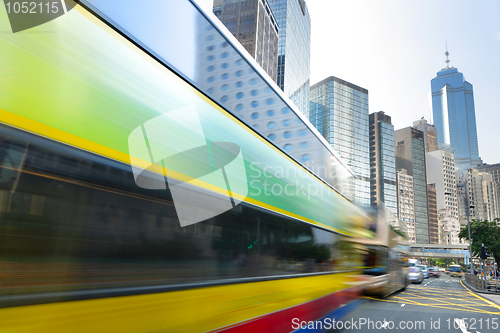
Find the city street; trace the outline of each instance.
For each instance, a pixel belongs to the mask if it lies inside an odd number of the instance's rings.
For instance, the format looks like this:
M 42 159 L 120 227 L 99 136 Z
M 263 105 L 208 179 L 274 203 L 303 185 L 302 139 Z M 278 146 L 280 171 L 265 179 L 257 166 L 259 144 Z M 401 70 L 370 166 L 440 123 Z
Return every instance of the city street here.
M 452 278 L 446 275 L 440 275 L 442 277 L 425 279 L 421 284 L 412 284 L 404 291 L 395 294 L 385 299 L 379 299 L 366 296 L 361 300 L 361 304 L 358 309 L 352 312 L 335 323 L 337 328 L 330 332 L 371 332 L 381 331 L 402 332 L 468 332 L 475 333 L 496 332 L 500 331 L 500 305 L 497 304 L 466 289 L 459 278 Z

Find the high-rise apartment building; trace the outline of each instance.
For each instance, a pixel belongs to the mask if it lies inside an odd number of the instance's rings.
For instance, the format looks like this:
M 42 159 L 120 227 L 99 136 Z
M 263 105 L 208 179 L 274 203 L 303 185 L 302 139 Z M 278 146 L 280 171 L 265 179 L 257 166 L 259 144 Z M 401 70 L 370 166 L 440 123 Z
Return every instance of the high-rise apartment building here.
M 424 136 L 424 144 L 426 153 L 431 152 L 432 152 L 438 149 L 437 140 L 437 131 L 436 127 L 430 124 L 423 118 L 421 119 L 413 122 L 413 128 L 417 129 L 423 132 Z
M 500 218 L 500 189 L 498 183 L 494 182 L 492 174 L 485 172 L 480 172 L 479 174 L 482 179 L 482 189 L 484 208 L 485 212 L 485 216 L 488 221 L 492 221 L 497 218 Z
M 354 180 L 354 186 L 355 202 L 365 206 L 370 206 L 370 172 L 369 149 L 369 131 L 368 90 L 332 76 L 312 86 L 310 95 L 311 101 L 310 105 L 309 120 L 339 154 L 346 164 L 351 167 L 358 178 Z
M 431 80 L 433 120 L 437 130 L 437 140 L 438 144 L 452 145 L 455 156 L 455 162 L 458 169 L 461 170 L 472 168 L 481 163 L 479 155 L 476 124 L 475 110 L 472 84 L 466 81 L 463 74 L 453 67 L 449 66 L 448 52 L 446 52 L 447 59 L 445 68 L 437 72 L 437 76 Z
M 491 174 L 493 178 L 493 182 L 500 184 L 500 163 L 491 165 L 486 163 L 477 166 L 476 169 L 481 172 L 487 172 Z
M 452 218 L 458 219 L 458 201 L 457 192 L 454 154 L 452 152 L 443 150 L 436 150 L 436 151 L 428 153 L 426 157 L 427 175 L 427 180 L 428 184 L 435 184 L 437 199 L 437 204 L 438 210 L 445 210 L 449 211 Z
M 414 190 L 415 214 L 415 227 L 416 243 L 425 244 L 429 244 L 429 229 L 428 206 L 427 190 L 426 167 L 425 156 L 424 137 L 422 132 L 411 127 L 408 127 L 395 131 L 396 155 L 396 169 L 406 169 L 409 176 L 413 176 Z
M 483 179 L 481 173 L 476 169 L 467 169 L 468 179 L 468 189 L 469 209 L 470 219 L 482 220 L 486 219 L 485 205 L 484 201 L 483 188 Z
M 439 242 L 438 214 L 437 204 L 437 200 L 435 184 L 427 184 L 428 201 L 428 205 L 429 227 L 429 238 L 431 244 L 438 244 Z
M 371 206 L 378 207 L 382 201 L 390 211 L 397 216 L 398 212 L 397 201 L 396 176 L 394 136 L 394 127 L 391 122 L 391 117 L 380 111 L 369 115 L 369 136 L 370 158 L 370 194 Z
M 427 178 L 428 184 L 433 184 L 436 192 L 437 206 L 439 223 L 446 232 L 446 244 L 454 244 L 458 239 L 459 228 L 455 227 L 459 224 L 458 205 L 458 200 L 457 185 L 454 155 L 451 151 L 445 150 L 437 150 L 426 154 Z
M 278 85 L 300 110 L 306 117 L 309 110 L 310 68 L 310 51 L 311 29 L 311 22 L 307 6 L 305 0 L 268 0 L 273 13 L 278 23 L 279 29 L 278 64 L 278 77 L 277 81 Z
M 214 0 L 214 13 L 273 80 L 277 83 L 278 45 L 279 31 L 278 24 L 269 6 L 267 0 Z
M 416 243 L 415 213 L 414 190 L 413 177 L 407 173 L 407 169 L 401 169 L 397 171 L 397 175 L 398 205 L 398 217 L 407 227 L 408 239 L 410 243 Z

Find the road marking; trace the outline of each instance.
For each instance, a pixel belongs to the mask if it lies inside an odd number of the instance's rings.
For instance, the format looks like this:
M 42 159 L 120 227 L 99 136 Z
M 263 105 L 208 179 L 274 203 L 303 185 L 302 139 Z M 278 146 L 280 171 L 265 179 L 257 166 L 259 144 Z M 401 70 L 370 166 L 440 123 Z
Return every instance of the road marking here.
M 462 332 L 463 333 L 472 333 L 468 331 L 464 320 L 463 319 L 455 318 L 455 323 L 458 324 L 459 327 Z
M 471 292 L 470 289 L 463 284 L 461 280 L 460 283 L 472 296 L 473 296 L 487 303 L 493 307 L 499 309 L 500 311 L 500 306 L 485 298 L 475 294 L 476 293 Z
M 441 299 L 436 299 L 428 297 L 423 296 L 419 296 L 420 298 L 427 299 L 438 302 L 439 303 L 443 303 L 440 305 L 447 305 L 456 306 L 467 309 L 478 310 L 477 308 L 464 305 L 455 303 L 448 302 Z M 394 298 L 399 298 L 403 299 L 400 297 L 394 296 Z M 407 299 L 404 300 L 408 301 Z M 498 312 L 497 314 L 499 314 Z
M 411 302 L 412 305 L 417 305 L 430 307 L 446 309 L 450 310 L 471 312 L 478 313 L 483 313 L 495 315 L 500 315 L 500 312 L 483 311 L 466 309 L 449 307 L 445 306 L 427 304 L 416 302 Z M 362 298 L 364 298 L 373 300 L 386 302 L 401 303 L 400 301 L 386 299 L 382 299 L 366 296 L 362 296 Z

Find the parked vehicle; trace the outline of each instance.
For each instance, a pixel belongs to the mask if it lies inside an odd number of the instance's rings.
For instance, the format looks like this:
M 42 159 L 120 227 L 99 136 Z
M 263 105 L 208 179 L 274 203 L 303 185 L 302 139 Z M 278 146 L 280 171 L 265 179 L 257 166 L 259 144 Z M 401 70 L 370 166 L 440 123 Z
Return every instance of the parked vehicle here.
M 413 266 L 409 268 L 409 276 L 410 282 L 415 283 L 422 283 L 424 276 L 421 268 L 416 266 Z
M 416 266 L 421 268 L 422 270 L 422 272 L 424 276 L 424 278 L 428 278 L 429 277 L 427 267 L 426 265 L 416 265 Z
M 434 277 L 439 278 L 440 274 L 438 269 L 434 267 L 430 267 L 429 269 L 428 267 L 428 276 L 430 277 Z

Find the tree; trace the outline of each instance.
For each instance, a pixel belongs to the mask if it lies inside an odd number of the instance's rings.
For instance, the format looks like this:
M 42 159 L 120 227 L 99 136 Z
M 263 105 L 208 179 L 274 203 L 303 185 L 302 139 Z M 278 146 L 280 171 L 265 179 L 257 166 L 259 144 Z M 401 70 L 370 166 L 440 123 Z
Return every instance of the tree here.
M 499 262 L 500 256 L 500 220 L 498 218 L 490 222 L 486 220 L 482 221 L 473 220 L 470 223 L 470 230 L 472 241 L 472 249 L 473 255 L 477 257 L 479 256 L 482 243 L 488 248 L 488 252 L 494 255 L 496 261 Z M 464 225 L 461 229 L 458 237 L 469 241 L 468 232 L 468 226 Z

